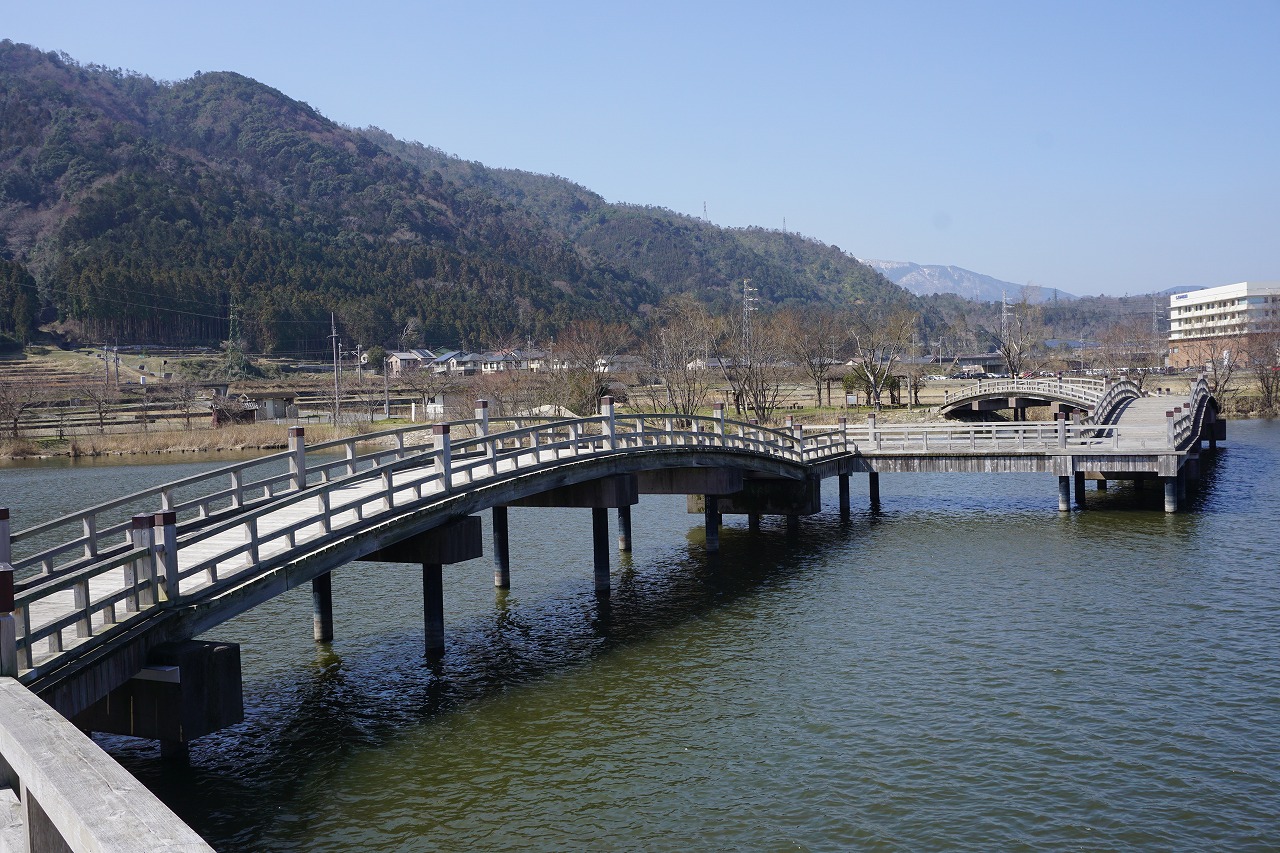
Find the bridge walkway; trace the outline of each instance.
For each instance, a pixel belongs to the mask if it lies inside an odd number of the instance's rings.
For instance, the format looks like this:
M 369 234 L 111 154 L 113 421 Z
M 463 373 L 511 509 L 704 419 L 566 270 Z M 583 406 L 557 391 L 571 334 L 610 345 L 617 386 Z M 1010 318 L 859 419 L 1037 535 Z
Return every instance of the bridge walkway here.
M 518 488 L 486 497 L 478 496 L 488 484 L 513 483 L 579 463 L 592 465 L 585 477 L 655 465 L 772 466 L 773 476 L 802 478 L 881 472 L 1052 472 L 1061 477 L 1091 470 L 1116 476 L 1177 476 L 1190 443 L 1199 439 L 1208 392 L 1201 381 L 1189 399 L 1166 416 L 1172 397 L 1130 399 L 1116 423 L 875 424 L 777 430 L 725 420 L 722 406 L 716 416 L 684 418 L 661 414 L 614 416 L 611 402 L 603 415 L 575 420 L 550 420 L 490 434 L 487 418 L 469 422 L 478 433 L 451 446 L 447 425 L 437 425 L 433 446 L 406 447 L 406 428 L 386 433 L 398 446 L 357 457 L 354 439 L 347 439 L 347 459 L 312 459 L 315 448 L 298 447 L 271 457 L 277 472 L 250 483 L 248 470 L 264 461 L 241 463 L 208 475 L 214 478 L 229 475 L 234 485 L 180 500 L 176 482 L 138 494 L 159 497 L 164 513 L 144 516 L 139 530 L 108 517 L 111 506 L 119 513 L 131 495 L 9 536 L 4 512 L 1 560 L 19 568 L 11 608 L 14 638 L 0 638 L 0 664 L 28 684 L 60 677 L 61 667 L 166 610 L 186 612 L 238 586 L 257 584 L 268 597 L 302 581 L 287 568 L 383 525 L 401 525 L 387 537 L 416 535 L 399 521 L 463 493 L 476 496 L 465 503 L 467 514 L 522 496 Z M 658 461 L 657 454 L 692 450 L 704 454 L 698 461 Z M 9 557 L 12 541 L 35 549 L 18 559 Z M 50 547 L 47 540 L 60 529 L 72 536 Z M 363 555 L 349 548 L 343 553 L 348 561 Z M 279 473 L 286 459 L 292 472 Z

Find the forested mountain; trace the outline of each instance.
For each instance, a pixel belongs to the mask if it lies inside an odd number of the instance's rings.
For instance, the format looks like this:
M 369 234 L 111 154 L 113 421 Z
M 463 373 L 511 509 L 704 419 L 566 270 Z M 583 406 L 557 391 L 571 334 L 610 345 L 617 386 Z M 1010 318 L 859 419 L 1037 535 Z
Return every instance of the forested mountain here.
M 269 87 L 232 72 L 205 73 L 175 84 L 92 65 L 6 41 L 0 42 L 0 261 L 0 287 L 33 293 L 26 319 L 0 318 L 0 331 L 28 330 L 37 312 L 93 339 L 171 343 L 211 343 L 227 338 L 233 312 L 247 347 L 270 352 L 321 353 L 328 347 L 329 313 L 336 313 L 344 335 L 364 343 L 394 343 L 413 319 L 427 342 L 476 346 L 516 338 L 549 336 L 573 318 L 591 316 L 640 325 L 665 294 L 689 292 L 717 308 L 729 307 L 747 277 L 768 303 L 911 300 L 909 295 L 838 249 L 777 231 L 724 229 L 661 209 L 616 205 L 564 179 L 486 168 L 376 131 L 345 128 Z
M 425 171 L 436 171 L 448 180 L 484 191 L 531 215 L 593 257 L 642 276 L 666 293 L 690 292 L 721 310 L 740 296 L 743 279 L 749 279 L 764 300 L 777 304 L 824 302 L 833 304 L 911 302 L 909 294 L 838 248 L 792 234 L 758 228 L 736 229 L 718 227 L 705 221 L 660 208 L 606 202 L 600 195 L 564 179 L 515 170 L 491 168 L 453 157 L 431 147 L 401 141 L 374 127 L 363 131 L 366 138 Z

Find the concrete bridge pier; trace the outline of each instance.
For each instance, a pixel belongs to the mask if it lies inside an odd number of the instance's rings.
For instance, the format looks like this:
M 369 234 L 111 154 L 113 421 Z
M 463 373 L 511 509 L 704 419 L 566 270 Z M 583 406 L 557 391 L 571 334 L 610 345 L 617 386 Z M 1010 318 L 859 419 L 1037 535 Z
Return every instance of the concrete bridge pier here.
M 494 564 L 495 569 L 494 576 L 495 589 L 510 589 L 510 564 L 508 508 L 504 506 L 493 506 L 492 511 L 492 529 Z
M 183 762 L 189 758 L 189 741 L 243 721 L 243 709 L 240 652 L 238 644 L 187 640 L 157 645 L 148 651 L 145 664 L 139 672 L 73 717 L 72 722 L 82 730 L 124 735 L 159 741 L 162 759 Z
M 317 577 L 311 582 L 313 610 L 313 633 L 315 642 L 331 642 L 334 637 L 334 626 L 332 604 L 332 580 L 331 573 L 327 572 Z
M 597 593 L 608 593 L 610 589 L 610 559 L 608 507 L 592 507 L 594 588 Z
M 1058 508 L 1059 512 L 1070 512 L 1071 506 L 1071 477 L 1066 475 L 1062 475 L 1058 477 Z
M 593 562 L 595 590 L 606 594 L 610 586 L 609 576 L 612 551 L 609 542 L 609 509 L 628 508 L 638 502 L 639 487 L 636 475 L 609 475 L 608 476 L 580 483 L 558 487 L 514 501 L 509 505 L 538 507 L 590 508 L 592 512 Z
M 800 515 L 792 513 L 786 515 L 786 531 L 788 539 L 795 539 L 799 537 L 800 531 Z
M 1166 476 L 1161 478 L 1163 482 L 1164 490 L 1164 511 L 1167 513 L 1174 513 L 1178 511 L 1179 507 L 1179 497 L 1178 476 Z
M 428 655 L 436 655 L 444 651 L 443 577 L 443 565 L 466 561 L 483 556 L 482 528 L 479 516 L 467 516 L 453 520 L 433 529 L 374 551 L 360 559 L 367 561 L 405 563 L 419 563 L 422 570 L 425 649 Z
M 708 494 L 703 496 L 704 506 L 704 523 L 706 539 L 706 548 L 709 553 L 719 552 L 719 536 L 721 516 L 717 509 L 719 500 L 717 495 Z
M 617 511 L 618 523 L 618 548 L 620 552 L 629 553 L 632 549 L 632 524 L 631 505 L 618 507 Z

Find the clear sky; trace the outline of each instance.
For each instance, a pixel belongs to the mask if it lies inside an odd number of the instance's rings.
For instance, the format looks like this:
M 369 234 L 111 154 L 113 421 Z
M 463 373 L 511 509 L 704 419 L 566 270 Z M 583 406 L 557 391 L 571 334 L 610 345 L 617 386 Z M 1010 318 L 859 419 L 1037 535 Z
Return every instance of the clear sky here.
M 614 200 L 662 206 L 732 226 L 786 227 L 863 257 L 956 265 L 1023 285 L 1028 282 L 1081 294 L 1150 292 L 1180 285 L 1210 286 L 1249 279 L 1280 280 L 1280 0 L 932 2 L 667 2 L 404 2 L 385 0 L 347 3 L 223 0 L 211 3 L 0 0 L 0 37 L 166 80 L 184 79 L 196 71 L 232 70 L 256 78 L 350 126 L 370 125 L 484 164 L 561 175 Z

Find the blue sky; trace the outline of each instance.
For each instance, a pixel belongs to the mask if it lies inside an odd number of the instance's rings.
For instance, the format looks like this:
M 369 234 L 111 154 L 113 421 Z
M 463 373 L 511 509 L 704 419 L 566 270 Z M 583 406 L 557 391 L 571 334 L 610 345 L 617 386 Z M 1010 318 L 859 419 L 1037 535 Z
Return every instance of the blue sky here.
M 350 126 L 374 125 L 471 160 L 567 177 L 615 201 L 658 205 L 733 226 L 786 227 L 863 257 L 955 265 L 1021 284 L 1029 282 L 1081 294 L 1150 292 L 1177 285 L 1209 286 L 1248 279 L 1280 279 L 1280 1 L 1200 2 L 664 2 L 437 3 L 384 0 L 342 4 L 228 0 L 188 7 L 170 2 L 0 2 L 0 37 L 173 81 L 199 71 L 234 70 L 262 81 Z

